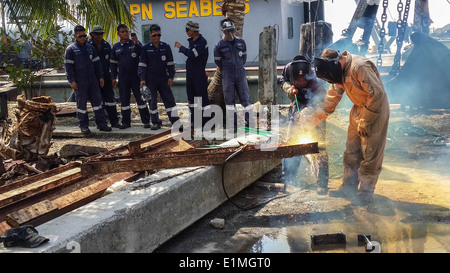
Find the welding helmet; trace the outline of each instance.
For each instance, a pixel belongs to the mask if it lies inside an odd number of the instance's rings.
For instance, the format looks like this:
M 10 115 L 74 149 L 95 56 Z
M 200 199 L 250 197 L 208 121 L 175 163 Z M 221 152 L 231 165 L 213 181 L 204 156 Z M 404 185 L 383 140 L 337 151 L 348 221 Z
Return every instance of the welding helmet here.
M 298 59 L 300 60 L 295 60 L 290 63 L 289 73 L 289 77 L 291 85 L 296 85 L 295 83 L 302 77 L 308 80 L 308 76 L 311 72 L 311 63 L 309 62 L 305 59 Z
M 317 77 L 322 79 L 330 83 L 335 84 L 333 83 L 342 84 L 343 82 L 343 73 L 341 65 L 338 60 L 340 59 L 341 55 L 337 50 L 338 55 L 334 58 L 314 58 L 314 66 Z
M 152 99 L 152 97 L 150 89 L 146 86 L 144 84 L 143 88 L 142 86 L 140 90 L 141 94 L 141 98 L 145 101 L 148 101 Z
M 223 31 L 225 33 L 229 32 L 230 33 L 234 33 L 235 31 L 235 26 L 234 22 L 230 19 L 225 19 L 221 21 L 222 32 Z

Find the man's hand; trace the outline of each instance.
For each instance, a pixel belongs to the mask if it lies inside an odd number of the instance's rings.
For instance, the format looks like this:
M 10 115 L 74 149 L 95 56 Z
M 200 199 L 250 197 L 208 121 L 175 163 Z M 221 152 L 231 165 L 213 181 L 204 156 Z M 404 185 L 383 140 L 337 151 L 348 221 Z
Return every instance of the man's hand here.
M 369 137 L 370 135 L 370 129 L 371 125 L 364 119 L 360 119 L 357 129 L 358 133 L 359 136 L 364 137 Z
M 169 87 L 172 87 L 173 85 L 173 80 L 174 79 L 170 78 L 169 77 L 168 82 Z
M 77 83 L 74 81 L 70 83 L 70 85 L 73 90 L 77 90 L 78 88 Z
M 117 85 L 117 80 L 115 79 L 113 79 L 112 82 L 113 87 L 116 87 Z
M 379 115 L 378 113 L 372 111 L 365 107 L 361 109 L 359 122 L 357 126 L 357 131 L 359 136 L 364 137 L 369 137 L 371 134 L 371 125 L 375 122 Z
M 105 79 L 101 78 L 99 80 L 100 87 L 103 88 L 104 84 L 104 80 Z
M 145 81 L 140 81 L 140 88 L 141 88 L 145 85 Z
M 294 120 L 296 124 L 311 126 L 314 128 L 327 118 L 327 114 L 326 113 L 323 109 L 319 108 L 315 109 L 312 107 L 308 107 L 304 109 L 299 113 L 296 113 Z
M 310 123 L 310 119 L 313 114 L 314 116 L 314 109 L 311 107 L 305 107 L 307 108 L 303 108 L 300 112 L 295 113 L 294 120 L 296 124 L 303 124 Z
M 177 48 L 180 48 L 181 46 L 181 44 L 177 41 L 176 41 L 174 46 Z
M 288 82 L 284 82 L 282 86 L 283 91 L 284 91 L 290 100 L 294 100 L 295 98 L 295 97 L 292 93 L 292 88 L 293 86 Z

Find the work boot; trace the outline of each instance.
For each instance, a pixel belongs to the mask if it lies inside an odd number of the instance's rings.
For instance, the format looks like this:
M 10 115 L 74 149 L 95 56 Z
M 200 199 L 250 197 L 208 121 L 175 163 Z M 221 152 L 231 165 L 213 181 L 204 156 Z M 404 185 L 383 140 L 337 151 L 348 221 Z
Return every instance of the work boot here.
M 121 124 L 119 128 L 120 129 L 125 129 L 131 127 L 131 125 Z
M 159 124 L 154 124 L 151 126 L 151 130 L 157 130 L 161 128 L 161 125 Z
M 101 131 L 103 131 L 107 132 L 112 131 L 112 128 L 106 125 L 104 126 L 100 126 L 96 127 Z
M 81 132 L 85 135 L 89 135 L 91 132 L 89 128 L 81 128 Z
M 328 187 L 324 187 L 318 186 L 317 189 L 317 194 L 322 195 L 326 195 L 328 192 Z
M 373 201 L 373 194 L 372 192 L 362 191 L 359 190 L 357 193 L 356 198 L 357 196 L 356 201 L 357 205 L 362 205 L 362 206 L 371 204 Z
M 357 192 L 357 187 L 353 186 L 345 185 L 341 185 L 338 189 L 329 191 L 329 196 L 334 197 L 338 197 L 347 198 L 355 196 Z
M 142 127 L 147 128 L 151 128 L 151 125 L 149 124 L 144 124 L 144 126 Z

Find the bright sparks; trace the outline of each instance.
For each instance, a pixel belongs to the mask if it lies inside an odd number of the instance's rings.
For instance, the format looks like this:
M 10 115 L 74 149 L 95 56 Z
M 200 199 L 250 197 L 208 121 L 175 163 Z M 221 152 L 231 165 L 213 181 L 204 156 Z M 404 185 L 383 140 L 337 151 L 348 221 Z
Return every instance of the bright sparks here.
M 297 144 L 305 144 L 314 142 L 312 138 L 308 136 L 301 136 L 297 142 Z

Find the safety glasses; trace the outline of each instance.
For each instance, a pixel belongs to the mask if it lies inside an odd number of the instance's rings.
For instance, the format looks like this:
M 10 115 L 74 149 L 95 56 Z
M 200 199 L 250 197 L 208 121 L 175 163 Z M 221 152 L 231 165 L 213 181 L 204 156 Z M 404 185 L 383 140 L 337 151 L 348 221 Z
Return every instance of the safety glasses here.
M 161 33 L 157 33 L 159 34 L 152 34 L 151 37 L 161 37 Z
M 78 37 L 76 38 L 85 38 L 88 36 L 85 34 L 81 34 L 76 36 Z

